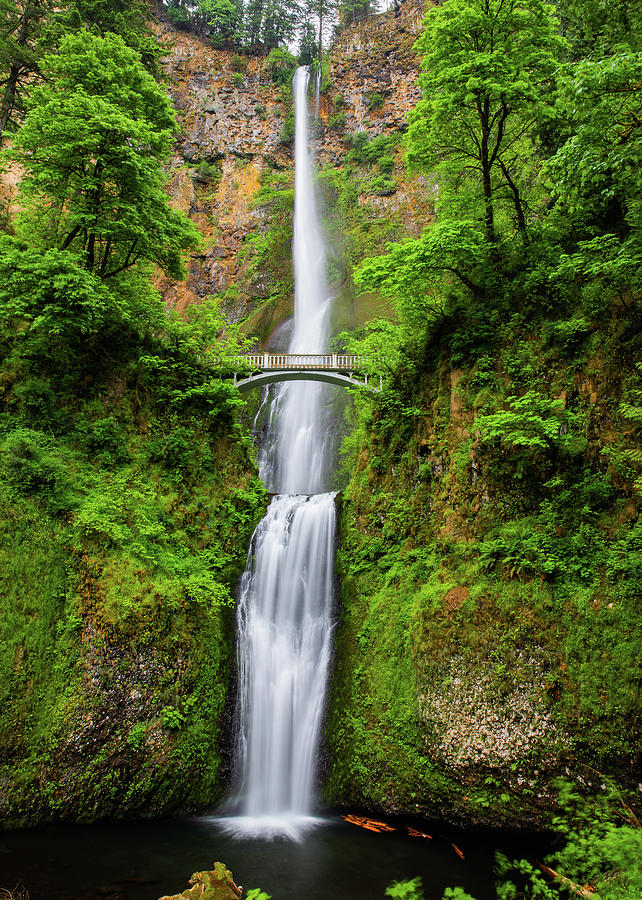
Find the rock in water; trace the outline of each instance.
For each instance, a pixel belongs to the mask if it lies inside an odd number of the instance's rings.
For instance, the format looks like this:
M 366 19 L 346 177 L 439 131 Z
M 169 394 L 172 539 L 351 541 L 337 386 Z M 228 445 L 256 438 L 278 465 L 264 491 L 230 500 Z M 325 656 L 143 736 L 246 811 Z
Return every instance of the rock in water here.
M 213 870 L 199 872 L 192 875 L 189 882 L 192 886 L 179 894 L 159 898 L 159 900 L 242 900 L 242 890 L 235 885 L 231 872 L 220 862 L 215 862 Z

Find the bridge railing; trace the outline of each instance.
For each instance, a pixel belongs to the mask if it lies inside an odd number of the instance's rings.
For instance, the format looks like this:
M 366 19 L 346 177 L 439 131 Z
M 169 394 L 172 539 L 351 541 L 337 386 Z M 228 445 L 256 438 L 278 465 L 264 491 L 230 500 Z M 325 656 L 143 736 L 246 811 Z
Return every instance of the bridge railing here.
M 339 354 L 284 354 L 261 353 L 243 355 L 235 358 L 232 363 L 237 362 L 245 367 L 262 371 L 295 369 L 326 370 L 335 370 L 352 372 L 362 370 L 367 360 L 363 357 L 355 355 Z

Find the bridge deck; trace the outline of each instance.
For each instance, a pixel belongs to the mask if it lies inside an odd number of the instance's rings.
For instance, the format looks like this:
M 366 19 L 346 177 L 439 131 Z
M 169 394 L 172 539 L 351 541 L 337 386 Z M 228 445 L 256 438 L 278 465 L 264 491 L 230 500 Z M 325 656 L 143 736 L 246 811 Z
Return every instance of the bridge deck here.
M 321 370 L 339 372 L 357 372 L 362 370 L 365 360 L 361 356 L 341 354 L 284 354 L 262 353 L 244 355 L 237 358 L 239 363 L 249 366 L 252 370 L 269 371 L 300 370 Z

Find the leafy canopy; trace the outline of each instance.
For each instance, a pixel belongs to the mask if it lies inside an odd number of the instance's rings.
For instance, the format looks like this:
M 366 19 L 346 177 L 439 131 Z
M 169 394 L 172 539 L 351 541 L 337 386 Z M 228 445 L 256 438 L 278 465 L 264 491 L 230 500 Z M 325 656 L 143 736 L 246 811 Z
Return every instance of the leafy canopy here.
M 20 197 L 25 213 L 20 229 L 23 236 L 50 249 L 70 250 L 86 269 L 102 279 L 111 278 L 143 261 L 157 263 L 172 277 L 182 276 L 181 253 L 196 245 L 198 235 L 191 223 L 170 207 L 164 189 L 163 162 L 176 126 L 168 97 L 143 66 L 137 53 L 116 35 L 97 36 L 86 32 L 65 36 L 57 53 L 46 54 L 41 65 L 46 80 L 32 91 L 27 118 L 7 156 L 25 168 Z
M 491 243 L 497 240 L 497 207 L 512 206 L 517 227 L 526 237 L 525 176 L 529 175 L 535 128 L 551 114 L 553 97 L 551 89 L 558 58 L 566 46 L 557 31 L 553 8 L 542 0 L 448 0 L 427 10 L 425 30 L 415 46 L 424 54 L 420 79 L 422 98 L 411 115 L 408 137 L 408 159 L 411 165 L 424 171 L 438 171 L 441 183 L 454 187 L 449 198 L 450 210 L 457 209 L 457 197 L 482 201 L 486 237 Z

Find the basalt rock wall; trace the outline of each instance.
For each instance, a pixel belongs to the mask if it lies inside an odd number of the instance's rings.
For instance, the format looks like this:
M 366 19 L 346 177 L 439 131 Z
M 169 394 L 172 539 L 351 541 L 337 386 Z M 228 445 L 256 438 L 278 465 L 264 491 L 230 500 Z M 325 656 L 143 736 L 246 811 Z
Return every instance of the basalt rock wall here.
M 172 202 L 195 222 L 204 237 L 202 247 L 190 258 L 188 279 L 177 284 L 160 277 L 158 284 L 168 305 L 181 309 L 210 295 L 221 295 L 228 314 L 236 321 L 249 317 L 248 331 L 264 343 L 279 323 L 291 313 L 292 278 L 290 252 L 292 204 L 286 193 L 293 188 L 292 102 L 288 86 L 274 83 L 265 57 L 242 57 L 230 50 L 215 50 L 204 40 L 159 24 L 157 34 L 168 50 L 165 65 L 168 86 L 181 128 L 169 169 Z M 434 188 L 423 179 L 407 177 L 398 141 L 406 126 L 406 115 L 418 100 L 418 59 L 412 48 L 421 27 L 424 6 L 420 0 L 407 0 L 399 17 L 387 12 L 346 28 L 332 46 L 329 70 L 320 98 L 315 130 L 318 167 L 345 184 L 352 136 L 364 131 L 370 139 L 383 135 L 395 138 L 393 184 L 384 192 L 360 190 L 358 182 L 347 215 L 357 232 L 371 220 L 386 220 L 391 226 L 374 244 L 371 239 L 366 246 L 352 235 L 353 248 L 347 247 L 345 220 L 328 225 L 336 256 L 342 260 L 333 289 L 350 306 L 354 297 L 349 285 L 351 264 L 383 247 L 388 239 L 417 234 L 431 217 Z M 329 210 L 336 205 L 336 187 L 321 182 Z

